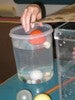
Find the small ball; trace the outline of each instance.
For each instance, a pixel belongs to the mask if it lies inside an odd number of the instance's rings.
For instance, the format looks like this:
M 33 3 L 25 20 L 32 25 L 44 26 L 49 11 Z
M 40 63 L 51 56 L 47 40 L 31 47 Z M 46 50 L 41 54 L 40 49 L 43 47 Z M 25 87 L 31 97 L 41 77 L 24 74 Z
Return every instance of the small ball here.
M 39 80 L 43 78 L 43 73 L 39 70 L 33 70 L 30 74 L 30 78 L 33 80 Z
M 17 93 L 17 98 L 16 96 L 17 100 L 32 100 L 32 93 L 31 95 L 30 91 L 26 90 L 22 90 Z
M 46 94 L 37 94 L 39 95 L 35 96 L 34 100 L 51 100 L 51 98 Z
M 45 43 L 43 44 L 45 48 L 48 48 L 46 49 L 50 48 L 51 44 L 50 43 L 46 41 L 47 42 L 43 42 Z
M 33 30 L 30 34 L 30 35 L 34 35 L 32 36 L 34 37 L 29 39 L 30 44 L 37 45 L 44 43 L 46 39 L 45 36 L 41 36 L 42 33 L 44 33 L 40 30 L 37 29 Z M 37 35 L 36 37 L 33 36 Z
M 27 80 L 27 83 L 30 84 L 33 82 L 31 80 Z

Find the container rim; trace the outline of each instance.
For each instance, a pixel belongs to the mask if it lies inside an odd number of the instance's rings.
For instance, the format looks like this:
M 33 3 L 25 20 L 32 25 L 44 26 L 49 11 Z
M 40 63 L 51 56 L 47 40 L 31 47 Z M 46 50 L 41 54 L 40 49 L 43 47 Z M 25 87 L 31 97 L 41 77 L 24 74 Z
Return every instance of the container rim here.
M 31 34 L 27 35 L 28 33 L 27 31 L 25 35 L 13 34 L 13 33 L 19 29 L 22 29 L 23 28 L 22 25 L 15 26 L 15 27 L 11 29 L 9 35 L 11 38 L 18 39 L 30 39 L 40 37 L 47 36 L 49 34 L 53 33 L 53 29 L 51 25 L 47 24 L 44 24 L 42 25 L 46 27 L 50 29 L 49 30 L 44 32 L 42 33 L 44 34 L 34 35 L 29 35 Z M 36 25 L 34 26 L 38 26 L 40 25 Z
M 58 39 L 62 40 L 71 41 L 75 41 L 75 38 L 69 38 L 71 39 L 68 38 L 60 39 L 57 34 L 55 33 L 65 31 L 66 32 L 70 31 L 71 32 L 75 32 L 75 30 L 71 29 L 62 29 L 56 28 L 54 34 L 54 39 L 55 39 L 59 40 Z
M 70 22 L 66 22 L 64 23 L 59 26 L 55 28 L 55 31 L 61 30 L 66 31 L 75 31 L 75 29 L 68 29 L 62 28 L 60 27 L 64 26 Z

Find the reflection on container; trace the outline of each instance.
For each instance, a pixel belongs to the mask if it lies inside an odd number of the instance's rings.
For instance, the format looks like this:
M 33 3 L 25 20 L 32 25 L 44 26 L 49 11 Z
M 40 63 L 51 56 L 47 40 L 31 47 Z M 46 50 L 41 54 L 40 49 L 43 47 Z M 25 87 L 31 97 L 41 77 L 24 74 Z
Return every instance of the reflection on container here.
M 59 91 L 60 89 L 60 100 L 75 100 L 75 59 L 72 57 L 74 56 L 73 53 L 74 52 L 73 49 L 75 46 L 75 23 L 64 23 L 64 24 L 60 26 L 57 28 L 56 29 L 54 35 L 55 40 L 56 44 L 57 57 L 58 67 L 58 74 L 60 87 Z M 67 80 L 69 80 L 69 82 L 67 81 L 66 85 L 62 84 Z

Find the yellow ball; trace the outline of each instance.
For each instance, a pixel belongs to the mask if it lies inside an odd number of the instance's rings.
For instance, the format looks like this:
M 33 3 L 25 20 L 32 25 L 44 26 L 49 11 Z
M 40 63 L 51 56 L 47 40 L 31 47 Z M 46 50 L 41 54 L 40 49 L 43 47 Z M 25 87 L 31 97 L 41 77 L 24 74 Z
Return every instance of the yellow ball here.
M 46 94 L 37 94 L 39 95 L 35 96 L 34 100 L 51 100 L 51 98 Z

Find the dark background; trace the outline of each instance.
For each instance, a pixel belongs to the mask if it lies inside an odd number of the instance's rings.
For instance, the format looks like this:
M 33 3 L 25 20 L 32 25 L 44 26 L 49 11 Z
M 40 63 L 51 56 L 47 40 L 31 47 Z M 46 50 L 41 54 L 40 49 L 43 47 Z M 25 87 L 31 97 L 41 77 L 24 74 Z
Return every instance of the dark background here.
M 71 4 L 75 3 L 75 0 L 14 0 L 15 3 L 20 4 L 30 4 L 37 1 L 41 2 L 45 4 Z

